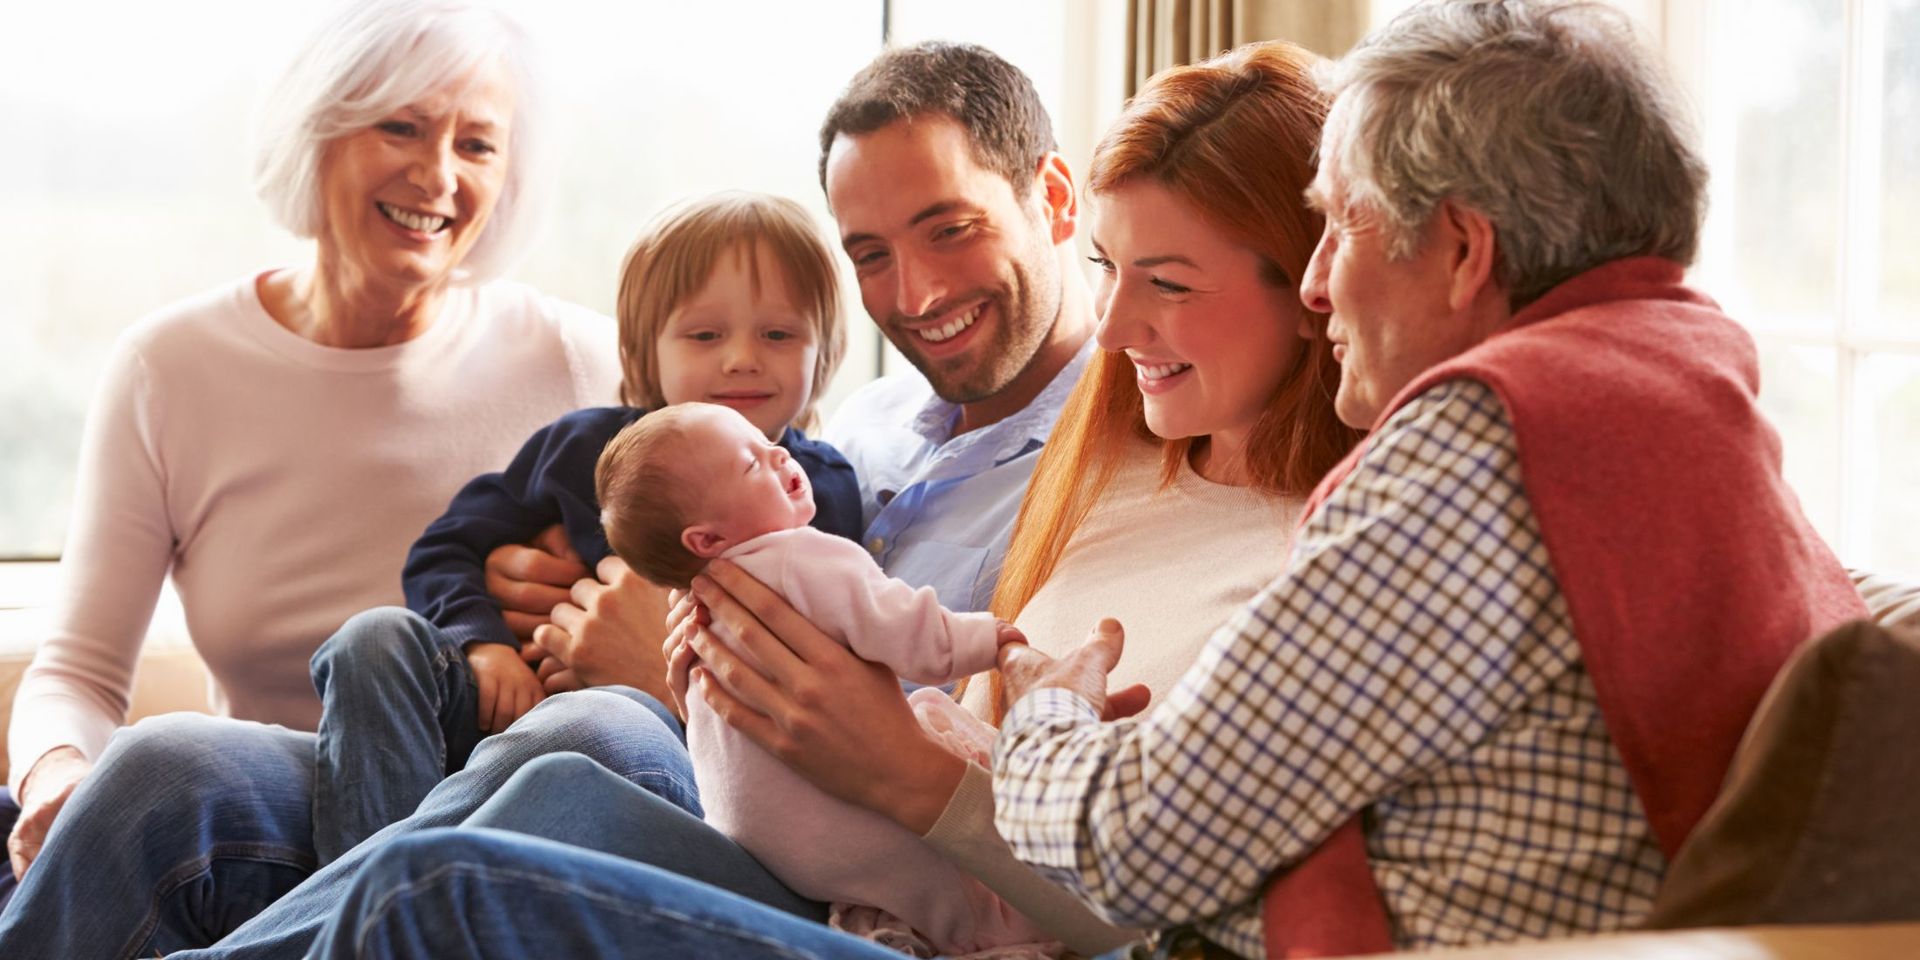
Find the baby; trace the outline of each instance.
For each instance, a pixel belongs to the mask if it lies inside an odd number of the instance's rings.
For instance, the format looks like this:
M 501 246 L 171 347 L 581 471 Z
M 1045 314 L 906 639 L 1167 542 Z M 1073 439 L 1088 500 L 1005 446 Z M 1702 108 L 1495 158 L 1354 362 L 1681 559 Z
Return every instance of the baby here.
M 987 613 L 952 613 L 940 607 L 931 588 L 915 588 L 885 575 L 862 546 L 806 527 L 815 507 L 806 473 L 734 410 L 696 402 L 668 408 L 626 427 L 606 446 L 596 468 L 596 486 L 608 543 L 634 570 L 657 583 L 684 589 L 712 558 L 726 558 L 784 596 L 801 614 L 856 653 L 920 684 L 940 684 L 993 667 L 999 644 L 1019 634 Z M 880 814 L 833 799 L 727 726 L 701 699 L 687 703 L 688 744 L 707 821 L 733 839 L 791 888 L 812 899 L 874 908 L 907 924 L 941 953 L 966 953 L 1051 939 L 1033 923 L 911 833 Z M 951 744 L 951 731 L 936 730 L 936 739 Z

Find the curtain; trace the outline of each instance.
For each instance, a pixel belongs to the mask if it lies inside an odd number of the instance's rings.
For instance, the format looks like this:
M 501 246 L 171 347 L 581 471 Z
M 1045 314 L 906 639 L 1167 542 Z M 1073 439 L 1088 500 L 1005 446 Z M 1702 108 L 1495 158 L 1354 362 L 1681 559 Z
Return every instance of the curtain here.
M 1369 0 L 1128 0 L 1129 40 L 1126 61 L 1126 95 L 1130 97 L 1153 74 L 1164 68 L 1199 61 L 1249 41 L 1284 38 L 1326 56 L 1338 56 L 1352 46 L 1366 31 L 1370 9 Z

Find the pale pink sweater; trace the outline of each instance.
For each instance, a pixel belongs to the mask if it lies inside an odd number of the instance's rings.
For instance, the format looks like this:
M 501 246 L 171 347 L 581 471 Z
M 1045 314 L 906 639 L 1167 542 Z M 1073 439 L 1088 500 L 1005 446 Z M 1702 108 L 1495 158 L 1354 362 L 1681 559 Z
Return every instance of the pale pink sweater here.
M 878 813 L 833 799 L 726 725 L 699 697 L 688 702 L 688 743 L 707 821 L 743 847 L 794 891 L 817 900 L 864 904 L 901 918 L 947 954 L 1052 939 L 923 840 Z M 915 588 L 885 575 L 862 546 L 808 527 L 754 537 L 723 555 L 785 597 L 797 611 L 864 659 L 883 664 L 910 681 L 939 684 L 992 667 L 997 649 L 995 620 L 990 613 L 952 613 L 941 608 L 931 588 Z
M 321 710 L 308 678 L 308 660 L 318 645 L 356 611 L 402 601 L 399 573 L 408 546 L 469 478 L 502 467 L 531 432 L 569 410 L 614 401 L 619 375 L 613 323 L 605 318 L 506 281 L 453 292 L 436 322 L 415 341 L 380 349 L 321 347 L 280 327 L 265 311 L 253 276 L 161 310 L 124 333 L 105 372 L 85 432 L 72 522 L 62 562 L 64 588 L 53 633 L 43 641 L 17 692 L 8 741 L 12 788 L 49 749 L 69 744 L 94 759 L 125 716 L 133 670 L 163 578 L 172 574 L 195 647 L 211 669 L 215 705 L 227 715 L 311 730 Z

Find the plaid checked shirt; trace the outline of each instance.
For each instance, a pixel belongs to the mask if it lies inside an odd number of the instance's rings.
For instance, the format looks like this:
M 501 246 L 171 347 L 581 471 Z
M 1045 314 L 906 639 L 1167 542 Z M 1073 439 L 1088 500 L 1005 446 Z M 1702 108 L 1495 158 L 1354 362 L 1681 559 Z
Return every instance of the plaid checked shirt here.
M 1191 923 L 1217 944 L 1251 958 L 1263 955 L 1258 896 L 1270 873 L 1303 858 L 1339 825 L 1362 810 L 1371 865 L 1401 948 L 1470 944 L 1618 928 L 1645 915 L 1665 865 L 1605 726 L 1520 476 L 1512 425 L 1498 397 L 1477 381 L 1453 381 L 1436 386 L 1401 409 L 1377 432 L 1364 459 L 1303 528 L 1286 572 L 1216 633 L 1164 703 L 1136 719 L 1103 725 L 1086 699 L 1058 688 L 1036 690 L 1010 710 L 995 747 L 997 826 L 1019 856 L 1120 923 L 1160 929 Z

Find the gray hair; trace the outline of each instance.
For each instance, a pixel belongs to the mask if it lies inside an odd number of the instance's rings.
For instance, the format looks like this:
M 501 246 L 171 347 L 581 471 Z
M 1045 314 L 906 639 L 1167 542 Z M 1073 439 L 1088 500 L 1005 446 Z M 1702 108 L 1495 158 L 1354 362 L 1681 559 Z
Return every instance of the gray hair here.
M 1383 218 L 1391 258 L 1411 256 L 1425 223 L 1442 200 L 1453 200 L 1486 216 L 1495 227 L 1499 256 L 1495 272 L 1517 310 L 1567 278 L 1608 261 L 1632 255 L 1659 255 L 1687 265 L 1695 256 L 1705 211 L 1707 171 L 1668 77 L 1639 44 L 1626 17 L 1602 3 L 1522 0 L 1466 0 L 1416 5 L 1376 32 L 1318 77 L 1324 90 L 1338 98 L 1329 121 L 1335 151 L 1322 161 L 1343 176 L 1350 201 Z
M 276 221 L 300 238 L 315 237 L 325 220 L 319 180 L 322 155 L 329 142 L 370 126 L 401 108 L 464 80 L 482 68 L 499 65 L 512 81 L 516 102 L 508 143 L 505 182 L 484 230 L 453 278 L 459 283 L 476 284 L 505 273 L 529 247 L 542 222 L 548 185 L 545 177 L 546 145 L 539 129 L 545 113 L 532 44 L 523 28 L 499 11 L 467 0 L 363 0 L 346 7 L 307 42 L 262 104 L 255 137 L 254 188 Z

